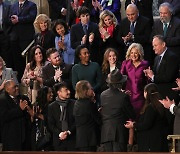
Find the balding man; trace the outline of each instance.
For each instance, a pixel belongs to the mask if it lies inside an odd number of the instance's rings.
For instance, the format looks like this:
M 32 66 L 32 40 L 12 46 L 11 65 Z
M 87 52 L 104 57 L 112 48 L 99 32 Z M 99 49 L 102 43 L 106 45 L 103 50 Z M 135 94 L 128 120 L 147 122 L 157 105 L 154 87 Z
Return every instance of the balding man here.
M 28 105 L 27 101 L 22 101 L 24 100 L 17 101 L 16 98 L 18 94 L 17 91 L 15 82 L 13 80 L 9 80 L 5 82 L 5 92 L 0 95 L 0 115 L 2 131 L 2 136 L 3 150 L 6 151 L 19 151 L 23 150 L 24 146 L 25 138 L 25 123 L 24 112 L 22 111 L 26 110 L 26 109 Z
M 134 4 L 129 4 L 126 9 L 126 12 L 127 18 L 124 19 L 120 24 L 119 39 L 120 43 L 124 46 L 124 55 L 126 51 L 128 46 L 133 42 L 142 44 L 143 47 L 145 52 L 145 59 L 149 60 L 150 58 L 148 54 L 150 53 L 149 50 L 150 44 L 149 40 L 151 32 L 151 26 L 150 21 L 149 19 L 145 17 L 140 15 L 137 6 Z M 125 57 L 126 56 L 122 57 L 125 58 Z
M 152 37 L 156 35 L 163 35 L 165 37 L 165 41 L 168 48 L 173 52 L 180 58 L 180 20 L 177 18 L 172 16 L 172 12 L 173 12 L 172 6 L 168 3 L 167 2 L 162 4 L 161 4 L 159 8 L 160 18 L 160 19 L 155 20 L 152 33 Z

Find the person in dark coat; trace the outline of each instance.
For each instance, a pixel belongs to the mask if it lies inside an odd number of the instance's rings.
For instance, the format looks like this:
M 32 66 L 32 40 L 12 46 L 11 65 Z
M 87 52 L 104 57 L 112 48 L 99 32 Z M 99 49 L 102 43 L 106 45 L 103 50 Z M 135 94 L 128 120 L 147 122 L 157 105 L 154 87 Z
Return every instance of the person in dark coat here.
M 18 0 L 18 2 L 14 3 L 11 7 L 9 15 L 9 21 L 11 25 L 11 30 L 9 34 L 10 35 L 11 51 L 13 62 L 13 70 L 18 71 L 18 81 L 20 81 L 24 71 L 25 65 L 25 58 L 22 57 L 21 54 L 26 47 L 30 44 L 33 39 L 35 31 L 33 25 L 33 23 L 36 17 L 37 13 L 37 8 L 36 4 L 28 0 Z
M 71 69 L 72 65 L 66 64 L 63 62 L 61 57 L 60 56 L 59 52 L 54 48 L 50 48 L 46 53 L 47 58 L 50 63 L 49 63 L 42 68 L 43 81 L 43 85 L 50 87 L 53 87 L 54 84 L 58 82 L 65 81 L 70 87 L 71 85 L 71 79 L 70 81 L 71 75 Z
M 165 129 L 167 125 L 167 120 L 165 114 L 165 110 L 162 105 L 159 101 L 160 97 L 160 95 L 158 91 L 158 87 L 153 83 L 149 83 L 151 84 L 146 85 L 144 89 L 144 96 L 146 100 L 141 112 L 140 116 L 139 121 L 136 122 L 128 121 L 125 125 L 126 128 L 134 128 L 137 132 L 137 137 L 138 151 L 141 152 L 168 152 L 168 143 L 167 141 Z
M 57 95 L 56 99 L 53 103 L 49 105 L 48 110 L 48 126 L 50 130 L 53 135 L 53 146 L 55 151 L 75 151 L 75 131 L 75 120 L 73 115 L 74 101 L 75 100 L 70 99 L 70 91 L 67 86 L 65 82 L 62 82 L 55 84 L 54 87 L 55 90 Z
M 28 150 L 25 148 L 26 136 L 26 122 L 25 114 L 30 111 L 30 108 L 28 106 L 28 102 L 25 100 L 21 98 L 19 99 L 18 97 L 19 93 L 17 92 L 16 83 L 12 80 L 7 80 L 4 86 L 5 92 L 0 95 L 0 115 L 2 131 L 2 136 L 3 150 L 6 151 L 17 151 Z
M 94 95 L 95 95 L 89 82 L 85 80 L 80 80 L 76 85 L 76 92 L 75 96 L 77 99 L 77 101 L 75 103 L 73 113 L 75 117 L 76 131 L 76 147 L 77 147 L 79 151 L 96 151 L 96 148 L 98 144 L 99 128 L 100 122 L 101 124 L 100 115 L 97 110 L 94 100 Z
M 101 103 L 102 107 L 101 112 L 102 119 L 101 138 L 101 142 L 104 146 L 104 150 L 107 152 L 113 152 L 118 151 L 123 152 L 127 151 L 128 135 L 128 129 L 125 128 L 124 125 L 128 118 L 129 119 L 134 119 L 135 117 L 135 113 L 131 104 L 129 96 L 121 90 L 123 83 L 127 80 L 127 76 L 121 74 L 119 69 L 114 69 L 110 74 L 106 80 L 109 85 L 109 89 L 108 89 L 101 93 Z

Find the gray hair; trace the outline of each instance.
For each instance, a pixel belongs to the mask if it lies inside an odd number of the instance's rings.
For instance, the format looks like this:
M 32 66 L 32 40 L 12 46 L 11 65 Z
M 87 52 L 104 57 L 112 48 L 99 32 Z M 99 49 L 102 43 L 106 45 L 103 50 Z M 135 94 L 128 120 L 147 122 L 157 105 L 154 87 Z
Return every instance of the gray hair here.
M 167 2 L 165 2 L 163 3 L 159 6 L 159 11 L 160 13 L 160 8 L 163 7 L 168 7 L 168 8 L 171 14 L 173 12 L 173 8 L 171 4 Z

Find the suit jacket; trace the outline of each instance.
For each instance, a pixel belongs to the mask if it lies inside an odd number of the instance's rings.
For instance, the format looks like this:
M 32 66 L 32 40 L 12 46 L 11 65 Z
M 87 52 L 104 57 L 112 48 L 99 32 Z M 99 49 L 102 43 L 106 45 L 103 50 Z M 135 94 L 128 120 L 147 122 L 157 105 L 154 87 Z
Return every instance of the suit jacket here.
M 55 150 L 60 150 L 59 147 L 62 143 L 63 144 L 70 147 L 75 147 L 75 120 L 73 115 L 74 101 L 75 100 L 69 100 L 67 106 L 66 111 L 67 109 L 66 113 L 68 125 L 68 129 L 71 133 L 67 138 L 66 140 L 62 141 L 59 139 L 59 135 L 62 131 L 62 124 L 60 120 L 61 111 L 60 106 L 56 101 L 55 101 L 48 106 L 48 126 L 50 130 L 53 134 L 53 144 L 55 148 Z
M 157 57 L 155 58 L 154 69 L 154 83 L 156 83 L 159 89 L 160 94 L 165 98 L 165 96 L 169 96 L 170 99 L 174 99 L 177 100 L 178 98 L 177 92 L 173 91 L 174 90 L 170 89 L 177 86 L 175 82 L 176 78 L 178 77 L 179 69 L 179 61 L 176 55 L 171 52 L 171 50 L 167 49 L 161 61 L 158 71 L 156 72 L 157 61 Z
M 169 24 L 166 34 L 165 38 L 167 47 L 173 52 L 177 54 L 180 58 L 180 51 L 179 53 L 180 47 L 180 20 L 178 18 L 174 17 L 173 16 Z M 155 20 L 152 32 L 152 37 L 156 35 L 163 35 L 163 23 L 159 20 Z
M 65 18 L 65 16 L 61 15 L 61 9 L 63 8 L 67 8 L 66 1 L 64 0 L 48 0 L 50 11 L 50 17 L 53 21 L 54 20 Z
M 57 82 L 54 80 L 55 70 L 56 69 L 54 69 L 52 64 L 50 63 L 49 63 L 42 68 L 43 84 L 46 86 L 53 87 L 53 85 Z M 60 65 L 60 68 L 62 72 L 62 77 L 61 75 L 62 80 L 66 82 L 69 85 L 71 85 L 71 69 L 72 65 L 64 64 L 64 63 Z
M 3 30 L 5 34 L 8 34 L 10 30 L 10 24 L 8 18 L 9 20 L 9 17 L 10 5 L 7 4 L 3 2 L 2 4 L 3 8 L 2 24 Z
M 124 125 L 128 119 L 134 119 L 135 117 L 135 113 L 132 106 L 128 95 L 122 92 L 117 89 L 110 88 L 101 93 L 101 100 L 102 108 L 101 112 L 102 118 L 101 139 L 101 143 L 110 142 L 118 142 L 124 145 L 128 144 L 127 143 L 128 137 L 128 129 L 124 127 Z M 125 149 L 127 148 L 125 147 L 124 147 Z
M 32 40 L 34 36 L 34 28 L 33 23 L 36 17 L 37 13 L 37 8 L 36 4 L 30 1 L 26 0 L 23 5 L 23 7 L 21 11 L 19 9 L 19 4 L 18 2 L 14 4 L 11 6 L 9 19 L 9 21 L 12 15 L 17 15 L 18 17 L 19 22 L 16 24 L 12 24 L 11 22 L 11 30 L 10 37 L 11 35 L 11 40 L 18 40 L 19 38 L 20 42 L 22 40 Z
M 76 147 L 79 148 L 98 146 L 98 132 L 99 126 L 101 123 L 100 116 L 97 110 L 95 103 L 94 103 L 89 99 L 88 99 L 84 98 L 86 99 L 81 99 L 77 100 L 74 106 L 74 108 L 73 113 L 75 117 L 76 131 Z
M 20 109 L 19 104 L 16 104 L 12 98 L 5 92 L 0 95 L 0 115 L 2 130 L 2 136 L 3 150 L 8 151 L 21 151 L 23 148 L 23 144 L 25 141 L 25 120 L 24 115 L 22 110 Z
M 91 55 L 91 60 L 96 62 L 98 61 L 99 51 L 99 38 L 100 36 L 98 26 L 96 23 L 90 22 L 89 21 L 88 28 L 88 37 L 87 37 L 88 39 L 90 33 L 94 33 L 94 40 L 90 45 L 89 40 L 89 38 L 88 40 L 87 38 L 86 44 L 87 48 L 88 48 Z M 71 45 L 73 49 L 77 49 L 75 48 L 79 45 L 81 45 L 82 38 L 85 34 L 83 30 L 83 27 L 81 23 L 80 23 L 73 25 L 71 28 L 70 35 L 71 41 Z
M 130 41 L 132 42 L 139 43 L 143 46 L 145 53 L 144 53 L 147 60 L 146 55 L 150 53 L 147 52 L 151 52 L 150 47 L 151 47 L 149 39 L 150 39 L 151 32 L 152 28 L 149 19 L 145 17 L 140 15 L 137 19 L 134 31 L 134 40 Z M 124 56 L 124 58 L 127 50 L 127 48 L 124 43 L 124 40 L 121 38 L 124 37 L 130 32 L 130 22 L 126 17 L 120 24 L 119 37 L 119 41 L 124 47 L 123 52 L 120 53 L 125 55 Z

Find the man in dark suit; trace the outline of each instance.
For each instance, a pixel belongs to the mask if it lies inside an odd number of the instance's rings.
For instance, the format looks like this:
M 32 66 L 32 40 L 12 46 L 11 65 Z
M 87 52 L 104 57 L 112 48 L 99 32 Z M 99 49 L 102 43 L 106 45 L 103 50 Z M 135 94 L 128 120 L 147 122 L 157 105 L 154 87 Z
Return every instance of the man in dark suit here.
M 19 0 L 19 1 L 11 6 L 10 13 L 10 20 L 9 18 L 11 25 L 10 37 L 11 45 L 11 52 L 13 60 L 13 70 L 19 71 L 18 72 L 18 80 L 20 81 L 24 71 L 25 65 L 25 60 L 26 59 L 22 58 L 21 53 L 29 44 L 33 39 L 35 33 L 33 23 L 37 14 L 37 9 L 36 4 L 28 0 Z
M 47 58 L 50 63 L 49 63 L 42 68 L 43 79 L 43 83 L 44 85 L 49 87 L 53 87 L 54 84 L 58 82 L 65 81 L 71 88 L 71 71 L 72 65 L 70 65 L 63 63 L 62 58 L 60 56 L 59 52 L 54 48 L 50 48 L 46 53 Z
M 8 151 L 18 151 L 25 150 L 24 148 L 24 144 L 26 140 L 25 135 L 25 119 L 23 111 L 27 109 L 28 104 L 27 101 L 23 100 L 18 101 L 17 99 L 17 95 L 18 95 L 15 82 L 12 80 L 8 80 L 5 84 L 5 92 L 0 95 L 0 115 L 2 130 L 2 136 L 3 150 Z
M 152 28 L 151 27 L 150 21 L 149 19 L 145 17 L 140 15 L 137 6 L 134 4 L 129 4 L 126 9 L 126 12 L 127 18 L 124 19 L 120 24 L 119 37 L 119 41 L 122 45 L 124 49 L 122 49 L 122 56 L 123 60 L 125 58 L 125 54 L 129 45 L 134 42 L 136 43 L 140 43 L 143 47 L 145 52 L 144 54 L 144 58 L 149 61 L 152 61 L 151 49 L 150 43 L 149 41 Z
M 10 5 L 9 5 L 2 1 L 4 0 L 0 0 L 0 55 L 6 63 L 7 67 L 11 67 L 10 61 L 11 62 L 8 58 L 9 54 L 9 34 L 8 36 L 10 28 L 8 21 L 9 17 Z
M 76 47 L 82 44 L 85 44 L 87 48 L 88 48 L 90 52 L 91 58 L 92 61 L 99 62 L 98 55 L 99 57 L 99 42 L 98 40 L 100 35 L 99 32 L 98 25 L 95 23 L 90 21 L 90 12 L 88 8 L 84 6 L 83 6 L 79 8 L 77 17 L 80 18 L 80 22 L 79 23 L 72 26 L 71 31 L 71 45 L 73 49 L 76 49 Z M 75 60 L 76 64 L 78 62 L 77 59 Z
M 174 100 L 171 101 L 167 96 L 166 99 L 160 100 L 160 101 L 163 105 L 165 108 L 169 109 L 170 112 L 175 115 L 174 128 L 174 135 L 180 135 L 180 115 L 179 117 L 180 111 L 180 103 L 177 105 L 176 106 Z M 178 87 L 176 88 L 173 89 L 176 90 L 180 91 L 180 79 L 179 77 L 176 81 L 178 85 Z M 180 152 L 180 140 L 178 140 L 178 146 L 176 150 L 176 152 Z
M 56 101 L 55 101 L 49 105 L 48 110 L 48 124 L 49 128 L 53 135 L 53 142 L 54 150 L 57 151 L 75 151 L 75 122 L 73 114 L 74 100 L 71 100 L 70 97 L 70 91 L 67 87 L 67 85 L 63 82 L 55 84 L 54 88 L 56 92 L 57 96 Z
M 166 44 L 169 49 L 176 54 L 180 58 L 180 24 L 180 20 L 177 18 L 172 16 L 172 12 L 173 12 L 172 6 L 168 3 L 164 3 L 160 5 L 159 10 L 160 15 L 160 19 L 155 20 L 152 33 L 152 37 L 156 35 L 163 35 L 165 38 Z
M 154 36 L 152 43 L 154 51 L 156 55 L 153 70 L 152 70 L 149 68 L 145 70 L 144 71 L 146 76 L 151 79 L 151 81 L 157 84 L 159 91 L 163 98 L 164 98 L 167 96 L 171 99 L 175 99 L 176 102 L 178 99 L 178 93 L 172 90 L 172 88 L 177 86 L 175 81 L 178 76 L 179 72 L 179 61 L 178 57 L 174 54 L 173 53 L 170 49 L 166 47 L 166 44 L 163 36 L 159 35 L 155 35 L 157 36 Z
M 123 83 L 127 80 L 127 76 L 121 74 L 119 70 L 117 69 L 116 69 L 111 72 L 109 77 L 106 80 L 109 85 L 110 88 L 101 93 L 101 101 L 102 107 L 101 112 L 102 118 L 101 139 L 101 143 L 104 144 L 105 150 L 109 152 L 120 151 L 122 152 L 127 151 L 128 134 L 128 130 L 124 127 L 124 125 L 128 119 L 134 119 L 135 117 L 135 113 L 132 106 L 130 102 L 129 96 L 123 92 L 121 90 Z

